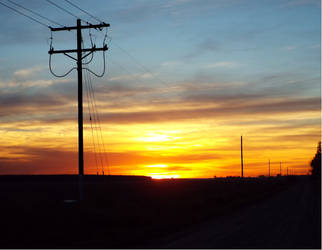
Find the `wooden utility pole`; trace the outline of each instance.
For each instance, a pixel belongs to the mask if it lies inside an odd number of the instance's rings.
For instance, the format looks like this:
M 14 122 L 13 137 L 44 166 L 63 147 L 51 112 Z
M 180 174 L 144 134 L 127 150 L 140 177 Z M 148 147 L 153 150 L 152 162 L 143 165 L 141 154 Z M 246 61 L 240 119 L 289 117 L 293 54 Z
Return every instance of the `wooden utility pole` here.
M 243 179 L 243 139 L 241 135 L 241 176 Z
M 82 49 L 82 29 L 89 29 L 93 28 L 96 29 L 100 29 L 104 27 L 108 27 L 111 25 L 104 23 L 94 25 L 90 24 L 86 25 L 82 25 L 80 19 L 77 19 L 77 26 L 68 27 L 54 28 L 50 27 L 52 32 L 59 31 L 66 31 L 77 30 L 77 49 L 65 50 L 55 50 L 51 47 L 48 53 L 51 55 L 54 54 L 63 54 L 73 59 L 77 62 L 78 80 L 78 149 L 79 153 L 78 158 L 78 168 L 79 180 L 80 196 L 80 200 L 83 200 L 83 182 L 84 168 L 83 145 L 83 90 L 82 67 L 82 60 L 89 55 L 97 51 L 105 51 L 109 48 L 105 45 L 101 48 L 98 48 L 94 45 L 92 48 Z M 77 59 L 70 55 L 70 53 L 77 53 Z M 82 53 L 89 52 L 83 56 Z

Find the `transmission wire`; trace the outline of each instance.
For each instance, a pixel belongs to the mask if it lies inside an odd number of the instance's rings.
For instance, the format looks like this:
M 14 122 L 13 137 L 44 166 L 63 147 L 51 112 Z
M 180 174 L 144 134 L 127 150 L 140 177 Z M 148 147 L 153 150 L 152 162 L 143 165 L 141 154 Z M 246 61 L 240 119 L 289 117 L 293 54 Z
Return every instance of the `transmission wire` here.
M 89 83 L 88 81 L 89 87 L 90 99 L 91 99 L 93 114 L 94 122 L 96 125 L 95 125 L 97 140 L 99 145 L 97 146 L 101 149 L 101 144 L 103 148 L 104 149 L 99 151 L 101 152 L 102 158 L 100 158 L 103 163 L 104 160 L 103 169 L 104 172 L 104 166 L 107 165 L 108 169 L 108 174 L 110 174 L 109 163 L 108 159 L 106 155 L 107 152 L 105 146 L 102 134 L 102 131 L 97 107 L 95 99 L 95 96 L 92 84 L 92 80 L 91 76 L 88 70 L 87 74 L 88 74 Z M 100 143 L 99 138 L 98 133 L 100 134 L 101 141 Z M 98 132 L 97 126 L 98 126 L 99 130 Z
M 99 22 L 103 23 L 104 22 L 94 16 L 92 15 L 88 12 L 82 9 L 75 4 L 68 0 L 65 0 L 65 1 L 74 7 L 86 14 L 92 18 L 98 21 Z
M 53 72 L 51 62 L 52 54 L 50 54 L 49 57 L 49 69 L 52 75 L 54 75 L 56 77 L 61 78 L 66 76 L 70 73 L 75 69 L 78 69 L 75 67 L 72 68 L 64 74 L 63 75 L 59 75 Z M 52 45 L 53 41 L 53 37 L 52 32 L 51 30 L 50 45 L 50 50 L 54 49 L 53 48 Z
M 90 72 L 95 75 L 95 76 L 100 78 L 104 76 L 106 69 L 105 51 L 103 50 L 102 54 L 103 56 L 103 70 L 101 74 L 98 74 L 94 72 L 88 68 L 84 68 L 84 70 L 86 70 Z M 103 47 L 107 46 L 106 45 L 105 43 L 107 36 L 108 38 L 107 33 L 107 27 L 106 29 L 106 33 L 103 40 Z
M 91 77 L 89 74 L 90 81 L 90 85 L 89 86 L 91 90 L 93 102 L 94 104 L 94 109 L 96 112 L 96 119 L 98 122 L 98 126 L 100 131 L 100 135 L 103 148 L 104 151 L 103 158 L 107 164 L 108 170 L 108 174 L 110 174 L 110 169 L 109 162 L 107 154 L 107 152 L 103 138 L 102 133 L 101 124 L 99 116 L 99 114 L 96 103 L 94 91 L 92 84 Z
M 30 12 L 31 13 L 40 17 L 50 22 L 60 26 L 63 27 L 64 27 L 63 25 L 57 22 L 46 17 L 42 15 L 37 12 L 34 11 L 19 4 L 11 0 L 6 0 L 9 2 L 15 5 L 16 6 L 21 8 L 25 10 Z
M 94 130 L 92 125 L 91 127 L 93 143 L 94 144 L 95 158 L 97 153 L 98 155 L 98 157 L 101 164 L 101 168 L 103 172 L 103 162 L 102 157 L 100 152 L 101 152 L 99 143 L 99 139 L 97 133 L 97 128 L 95 115 L 95 111 L 91 94 L 90 83 L 89 73 L 86 70 L 84 73 L 85 82 L 87 90 L 87 94 L 90 105 L 89 106 L 93 112 L 90 112 L 90 115 L 91 125 L 94 120 Z M 95 131 L 96 133 L 98 153 L 97 152 L 95 145 Z M 84 47 L 84 43 L 82 40 L 82 47 Z M 97 173 L 98 171 L 98 166 L 97 168 Z
M 46 1 L 56 7 L 69 14 L 77 19 L 81 19 L 81 18 L 75 15 L 69 11 L 53 2 L 50 0 L 46 0 Z
M 51 59 L 52 55 L 50 55 L 49 58 L 49 69 L 52 75 L 56 76 L 54 77 L 62 78 L 66 76 L 71 73 L 74 69 L 78 69 L 75 67 L 72 68 L 64 74 L 62 75 L 57 75 L 57 74 L 53 72 L 51 64 Z
M 104 76 L 106 69 L 105 55 L 105 51 L 102 52 L 103 56 L 103 70 L 101 74 L 98 74 L 94 72 L 88 68 L 84 68 L 84 70 L 86 70 L 95 75 L 95 76 L 100 78 Z
M 104 68 L 102 75 L 98 75 L 92 71 L 87 68 L 83 68 L 88 71 L 87 72 L 89 92 L 92 105 L 93 115 L 95 126 L 96 134 L 97 136 L 98 146 L 101 150 L 101 144 L 103 148 L 104 149 L 100 151 L 102 155 L 102 158 L 104 162 L 103 167 L 103 172 L 106 164 L 108 168 L 108 174 L 110 174 L 109 161 L 108 162 L 107 152 L 103 138 L 102 133 L 101 125 L 100 121 L 99 114 L 96 103 L 94 91 L 92 84 L 92 79 L 90 74 L 88 73 L 91 73 L 99 77 L 101 77 L 104 75 L 106 66 L 105 59 L 105 54 L 103 50 L 103 54 Z M 106 31 L 103 41 L 103 48 L 106 44 L 105 43 L 107 36 L 107 28 Z M 92 47 L 93 46 L 93 42 L 92 40 L 91 33 L 89 33 L 91 42 Z M 101 142 L 99 140 L 98 132 L 100 136 Z M 100 131 L 96 130 L 98 125 L 99 130 Z
M 138 59 L 125 49 L 123 48 L 114 41 L 114 45 L 125 54 L 129 57 L 130 57 L 133 62 L 142 69 L 145 73 L 150 73 L 153 78 L 158 80 L 164 85 L 168 87 L 171 87 L 170 84 L 159 77 L 155 76 L 155 75 L 152 70 L 151 70 L 139 61 Z M 110 40 L 111 42 L 113 37 L 107 36 Z
M 83 65 L 87 65 L 87 64 L 91 63 L 94 57 L 94 52 L 91 53 L 91 58 L 86 62 L 81 64 Z M 94 44 L 92 39 L 92 35 L 90 31 L 92 29 L 88 29 L 89 31 L 89 35 L 92 49 L 94 46 Z
M 91 86 L 91 80 L 90 76 L 88 72 L 86 72 L 88 79 L 88 85 L 90 98 L 93 112 L 93 117 L 95 126 L 94 128 L 96 133 L 96 137 L 99 151 L 99 158 L 101 162 L 102 170 L 103 172 L 104 170 L 104 157 L 103 159 L 104 153 L 103 155 L 99 139 L 98 131 L 97 126 L 98 128 L 97 117 L 97 112 L 95 108 L 92 89 Z
M 155 75 L 152 70 L 151 70 L 144 65 L 129 52 L 125 49 L 120 46 L 114 41 L 114 45 L 124 53 L 129 56 L 132 60 L 133 61 L 147 73 L 150 73 L 152 76 L 153 77 L 157 79 L 163 83 L 164 84 L 168 86 L 170 84 L 166 82 L 160 78 L 156 76 Z
M 94 151 L 94 155 L 96 166 L 97 174 L 98 176 L 98 164 L 99 166 L 96 153 L 97 154 L 96 150 L 94 134 L 93 129 L 93 123 L 91 115 L 91 107 L 89 93 L 88 83 L 87 76 L 86 72 L 84 72 L 84 76 L 85 84 L 87 99 L 87 104 L 89 115 L 90 124 L 91 128 L 92 140 Z
M 44 26 L 48 28 L 49 28 L 51 27 L 42 22 L 26 14 L 25 14 L 22 12 L 14 8 L 7 5 L 0 1 L 0 4 L 14 11 L 19 14 L 28 18 L 31 20 L 33 20 L 33 21 L 38 23 L 39 24 Z

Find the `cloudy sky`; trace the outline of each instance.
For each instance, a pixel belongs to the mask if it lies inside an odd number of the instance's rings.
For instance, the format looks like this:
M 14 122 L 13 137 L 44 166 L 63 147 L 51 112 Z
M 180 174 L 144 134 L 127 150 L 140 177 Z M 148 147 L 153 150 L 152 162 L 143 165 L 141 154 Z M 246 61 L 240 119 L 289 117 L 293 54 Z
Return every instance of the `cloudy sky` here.
M 101 79 L 85 72 L 84 77 L 86 84 L 91 83 L 94 91 L 96 108 L 99 114 L 101 129 L 96 128 L 88 113 L 92 106 L 84 85 L 84 117 L 85 173 L 94 174 L 109 169 L 112 174 L 137 174 L 157 177 L 194 177 L 235 176 L 240 175 L 240 136 L 244 138 L 244 175 L 249 176 L 268 175 L 268 160 L 271 160 L 271 175 L 279 174 L 281 161 L 283 174 L 289 169 L 289 173 L 306 174 L 320 138 L 321 79 L 321 25 L 320 20 L 321 6 L 319 0 L 107 0 L 81 0 L 72 2 L 110 25 L 107 42 L 109 49 L 106 54 L 106 73 Z M 0 35 L 0 174 L 77 174 L 77 74 L 75 70 L 63 78 L 57 78 L 50 73 L 48 65 L 48 53 L 51 33 L 49 29 L 0 5 L 1 30 Z M 76 18 L 44 0 L 11 0 L 65 26 L 75 26 Z M 73 49 L 77 46 L 75 31 L 53 32 L 53 49 Z M 63 55 L 54 55 L 52 59 L 52 69 L 59 75 L 76 66 L 73 60 Z M 98 23 L 94 19 L 75 8 L 64 0 L 58 0 L 54 2 L 87 22 Z M 84 66 L 99 74 L 103 69 L 102 53 L 97 52 L 91 64 Z M 102 46 L 105 31 L 92 30 L 91 36 L 97 47 Z M 89 31 L 83 30 L 84 47 L 90 47 Z M 1 0 L 4 4 L 29 14 L 6 0 Z M 32 16 L 53 27 L 58 26 L 34 15 Z

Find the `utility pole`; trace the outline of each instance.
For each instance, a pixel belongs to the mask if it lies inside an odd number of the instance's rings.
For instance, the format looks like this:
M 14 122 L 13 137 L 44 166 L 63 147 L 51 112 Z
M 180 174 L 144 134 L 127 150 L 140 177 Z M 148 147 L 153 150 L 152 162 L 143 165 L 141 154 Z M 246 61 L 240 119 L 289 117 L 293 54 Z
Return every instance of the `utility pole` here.
M 241 135 L 241 176 L 243 179 L 243 139 Z
M 288 175 L 288 166 L 287 168 L 287 177 Z
M 269 174 L 268 174 L 270 178 L 270 158 L 269 160 Z
M 280 164 L 280 176 L 282 176 L 281 167 L 281 161 Z
M 59 31 L 66 31 L 77 30 L 77 49 L 65 50 L 55 50 L 51 47 L 48 53 L 51 55 L 54 54 L 63 54 L 69 57 L 77 62 L 78 80 L 78 149 L 79 153 L 78 158 L 78 168 L 79 182 L 80 200 L 83 200 L 83 182 L 84 168 L 83 145 L 83 90 L 82 67 L 82 60 L 89 55 L 97 51 L 105 51 L 109 48 L 105 45 L 101 48 L 98 48 L 94 45 L 92 48 L 82 49 L 82 29 L 89 29 L 93 28 L 96 29 L 100 29 L 104 27 L 108 27 L 111 25 L 104 23 L 94 25 L 90 24 L 86 25 L 82 25 L 80 19 L 77 19 L 77 25 L 75 26 L 68 27 L 54 28 L 50 27 L 52 32 Z M 77 53 L 77 58 L 72 57 L 74 56 L 68 55 L 71 53 Z M 83 52 L 89 52 L 83 56 L 82 55 Z

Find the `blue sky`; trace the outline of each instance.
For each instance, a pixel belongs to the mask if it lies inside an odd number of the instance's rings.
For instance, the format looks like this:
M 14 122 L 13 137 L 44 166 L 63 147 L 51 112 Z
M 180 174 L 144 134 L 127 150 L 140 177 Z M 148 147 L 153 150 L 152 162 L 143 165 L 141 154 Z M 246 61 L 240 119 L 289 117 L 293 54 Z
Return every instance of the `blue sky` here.
M 166 1 L 148 0 L 81 0 L 72 2 L 110 24 L 107 57 L 107 72 L 103 78 L 93 78 L 104 122 L 108 124 L 128 123 L 145 124 L 159 122 L 206 119 L 210 116 L 218 118 L 207 124 L 227 125 L 246 124 L 273 125 L 278 127 L 282 124 L 300 129 L 310 127 L 310 131 L 302 132 L 310 139 L 305 145 L 312 143 L 312 149 L 320 136 L 320 115 L 316 113 L 320 109 L 321 47 L 321 5 L 319 0 L 170 0 Z M 73 109 L 76 99 L 75 71 L 63 79 L 54 78 L 47 68 L 50 30 L 0 5 L 0 20 L 2 27 L 0 34 L 0 74 L 1 118 L 3 136 L 15 129 L 21 121 L 30 120 L 34 124 L 48 126 L 56 121 L 60 123 L 75 119 L 76 115 Z M 75 18 L 61 11 L 44 0 L 14 1 L 66 26 L 76 25 Z M 75 32 L 54 32 L 54 49 L 71 49 L 76 47 Z M 63 56 L 56 56 L 52 59 L 56 73 L 63 73 L 76 63 Z M 91 22 L 95 21 L 63 0 L 54 1 L 82 18 Z M 102 54 L 97 54 L 91 69 L 99 73 L 102 69 Z M 93 31 L 98 47 L 105 33 Z M 84 42 L 89 46 L 88 32 L 83 31 Z M 27 134 L 21 131 L 20 138 L 29 138 Z M 292 135 L 284 128 L 286 138 Z M 6 4 L 14 6 L 5 0 L 1 0 Z M 262 114 L 270 114 L 266 119 Z M 30 131 L 36 129 L 30 125 Z M 245 127 L 244 131 L 252 130 Z
M 196 0 L 194 1 L 93 1 L 78 1 L 78 5 L 111 24 L 109 35 L 113 38 L 110 48 L 110 56 L 122 64 L 126 63 L 127 55 L 122 54 L 117 47 L 113 47 L 114 42 L 128 51 L 140 61 L 154 72 L 164 71 L 163 79 L 168 80 L 166 73 L 171 73 L 171 77 L 177 76 L 176 80 L 193 77 L 198 71 L 211 71 L 204 66 L 214 65 L 213 70 L 228 73 L 233 66 L 237 78 L 283 71 L 293 71 L 311 74 L 312 68 L 316 71 L 317 63 L 320 59 L 320 1 L 300 1 L 296 0 L 286 1 L 246 1 L 238 0 L 218 1 Z M 46 40 L 50 35 L 47 29 L 1 6 L 1 20 L 4 27 L 1 37 L 2 56 L 9 66 L 13 64 L 18 68 L 24 67 L 24 64 L 32 65 L 43 64 L 47 59 L 48 46 Z M 67 25 L 74 25 L 75 21 L 72 17 L 44 1 L 38 0 L 28 1 L 28 5 L 23 1 L 16 0 L 21 4 L 31 8 L 54 20 Z M 90 19 L 61 0 L 60 4 L 85 19 Z M 174 74 L 161 66 L 178 63 L 178 67 L 173 67 L 179 74 Z M 74 46 L 72 43 L 64 43 L 62 47 Z M 3 65 L 2 74 L 9 71 Z M 70 35 L 69 40 L 73 41 Z

